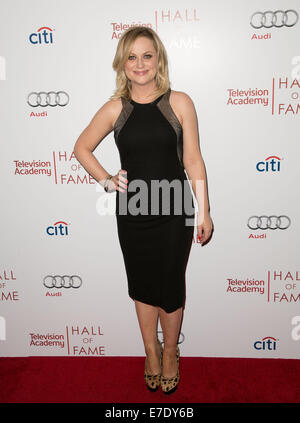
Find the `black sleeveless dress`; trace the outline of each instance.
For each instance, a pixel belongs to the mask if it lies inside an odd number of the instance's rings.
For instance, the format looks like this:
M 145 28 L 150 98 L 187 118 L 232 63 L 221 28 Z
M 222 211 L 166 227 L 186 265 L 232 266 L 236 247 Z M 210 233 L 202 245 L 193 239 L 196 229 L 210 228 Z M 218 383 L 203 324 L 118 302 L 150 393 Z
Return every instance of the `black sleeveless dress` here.
M 121 98 L 123 108 L 114 126 L 114 138 L 120 155 L 121 169 L 126 170 L 128 182 L 125 192 L 116 191 L 116 216 L 119 242 L 123 254 L 128 284 L 128 293 L 131 298 L 150 305 L 162 307 L 168 314 L 183 306 L 185 301 L 185 272 L 194 232 L 194 221 L 195 211 L 192 193 L 183 165 L 183 130 L 169 102 L 171 88 L 151 103 L 143 104 Z M 151 186 L 159 183 L 160 187 L 155 191 Z

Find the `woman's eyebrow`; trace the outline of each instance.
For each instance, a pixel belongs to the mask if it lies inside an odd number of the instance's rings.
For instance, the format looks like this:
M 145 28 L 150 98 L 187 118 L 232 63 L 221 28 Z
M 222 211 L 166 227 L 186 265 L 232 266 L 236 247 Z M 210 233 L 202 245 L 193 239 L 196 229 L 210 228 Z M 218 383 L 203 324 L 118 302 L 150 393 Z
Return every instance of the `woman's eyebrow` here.
M 147 51 L 142 54 L 144 54 L 149 52 L 153 53 L 153 51 Z M 136 53 L 130 52 L 130 54 L 134 54 Z

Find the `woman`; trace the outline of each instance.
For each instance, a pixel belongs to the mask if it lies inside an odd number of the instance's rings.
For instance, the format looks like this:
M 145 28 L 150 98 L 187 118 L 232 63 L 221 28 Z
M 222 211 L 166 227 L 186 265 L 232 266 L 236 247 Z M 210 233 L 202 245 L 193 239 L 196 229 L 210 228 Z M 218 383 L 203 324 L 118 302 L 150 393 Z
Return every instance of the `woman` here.
M 180 181 L 183 188 L 178 198 L 193 204 L 191 189 L 186 190 L 186 170 L 198 203 L 197 234 L 202 246 L 211 236 L 213 225 L 210 217 L 205 168 L 199 146 L 196 112 L 192 101 L 186 93 L 170 90 L 166 50 L 154 30 L 137 25 L 125 31 L 119 41 L 112 68 L 117 72 L 115 93 L 99 110 L 77 140 L 74 149 L 75 156 L 90 175 L 102 185 L 107 192 L 116 191 L 116 216 L 119 240 L 123 255 L 128 282 L 128 294 L 134 301 L 146 353 L 144 376 L 147 387 L 154 391 L 161 385 L 162 392 L 169 393 L 174 392 L 179 382 L 179 349 L 177 345 L 183 313 L 185 289 L 185 270 L 192 242 L 194 229 L 194 207 L 189 212 L 174 213 L 175 200 L 168 201 L 172 210 L 165 214 L 161 212 L 161 201 L 166 195 L 151 197 L 148 189 L 153 181 Z M 122 167 L 116 175 L 109 175 L 92 153 L 97 146 L 113 129 Z M 141 183 L 139 201 L 159 205 L 159 212 L 153 213 L 149 206 L 146 212 L 138 213 L 134 187 L 136 182 Z M 163 331 L 164 349 L 157 337 L 158 317 Z M 127 206 L 126 212 L 119 210 L 122 202 Z M 202 189 L 197 189 L 199 181 Z

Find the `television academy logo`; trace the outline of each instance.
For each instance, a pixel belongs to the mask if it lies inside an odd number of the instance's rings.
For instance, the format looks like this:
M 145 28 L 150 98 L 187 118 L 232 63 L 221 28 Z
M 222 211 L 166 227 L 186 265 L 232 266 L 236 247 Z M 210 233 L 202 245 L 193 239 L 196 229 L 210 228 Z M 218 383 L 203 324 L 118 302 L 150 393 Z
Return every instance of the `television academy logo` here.
M 275 351 L 277 346 L 278 339 L 275 338 L 270 336 L 268 336 L 261 339 L 262 340 L 255 341 L 253 345 L 256 350 L 263 351 Z
M 299 100 L 300 96 L 300 81 L 296 78 L 290 79 L 284 76 L 276 78 L 274 76 L 270 82 L 271 89 L 267 88 L 252 88 L 250 87 L 246 89 L 232 88 L 227 88 L 228 96 L 226 103 L 228 106 L 237 107 L 268 107 L 272 115 L 287 116 L 297 116 L 300 112 L 300 104 Z
M 20 160 L 16 159 L 18 160 L 14 160 L 15 167 L 14 172 L 15 175 L 25 176 L 32 175 L 42 175 L 51 176 L 52 172 L 51 171 L 51 162 L 49 161 L 37 160 L 28 161 Z
M 53 32 L 54 30 L 49 27 L 43 26 L 45 27 L 40 27 L 37 31 L 32 33 L 29 35 L 29 39 L 30 43 L 36 45 L 49 44 L 53 44 Z
M 85 170 L 76 158 L 73 151 L 70 153 L 66 151 L 52 151 L 52 161 L 34 160 L 29 161 L 18 159 L 13 161 L 14 163 L 14 174 L 20 176 L 53 176 L 53 180 L 55 184 L 66 185 L 84 185 L 88 184 L 93 185 L 97 185 L 97 181 L 89 174 Z
M 167 25 L 169 27 L 171 24 L 176 30 L 176 27 L 182 28 L 183 25 L 195 30 L 197 32 L 200 20 L 200 12 L 195 8 L 174 8 L 170 7 L 165 9 L 160 9 L 154 10 L 154 17 L 151 17 L 147 22 L 147 17 L 144 21 L 122 22 L 111 22 L 112 33 L 111 38 L 113 40 L 119 40 L 123 32 L 129 28 L 139 25 L 153 29 L 158 33 L 160 28 Z M 185 37 L 182 36 L 182 31 L 178 31 L 179 36 L 176 36 L 177 32 L 173 31 L 175 35 L 169 44 L 169 48 L 175 47 L 176 48 L 182 48 L 186 49 L 197 48 L 197 49 L 201 48 L 202 43 L 199 37 L 193 36 L 193 32 L 190 31 L 191 36 Z
M 64 335 L 60 334 L 50 333 L 45 334 L 35 333 L 31 333 L 29 334 L 30 338 L 30 342 L 29 346 L 32 347 L 45 347 L 50 348 L 48 347 L 64 348 L 65 346 L 65 339 Z
M 269 156 L 263 161 L 259 161 L 256 165 L 256 170 L 259 172 L 280 172 L 280 164 L 282 159 L 277 156 Z
M 68 223 L 67 223 L 63 221 L 57 221 L 52 225 L 47 227 L 46 230 L 47 235 L 52 236 L 67 236 L 69 235 L 68 228 Z
M 261 295 L 266 294 L 266 301 L 278 304 L 285 304 L 287 303 L 297 305 L 299 308 L 300 298 L 300 271 L 292 271 L 268 270 L 267 275 L 265 279 L 257 279 L 253 278 L 241 279 L 230 277 L 226 278 L 226 286 L 227 284 L 226 292 L 233 294 L 257 294 Z
M 101 356 L 105 355 L 105 347 L 102 343 L 104 334 L 101 326 L 97 325 L 88 326 L 70 325 L 65 327 L 65 334 L 52 332 L 53 333 L 29 333 L 30 339 L 30 347 L 35 348 L 42 348 L 46 349 L 53 348 L 60 349 L 67 348 L 67 354 L 73 356 Z
M 111 24 L 113 33 L 112 31 L 112 34 L 111 39 L 114 40 L 119 40 L 122 34 L 122 32 L 126 31 L 128 28 L 139 25 L 147 27 L 152 28 L 152 24 L 150 23 L 148 23 L 139 21 L 137 22 L 126 23 L 120 22 L 112 22 Z
M 237 293 L 257 293 L 261 295 L 265 293 L 265 282 L 264 280 L 260 280 L 253 278 L 247 278 L 242 280 L 237 278 L 233 279 L 234 278 L 228 278 L 226 279 L 227 283 L 227 287 L 226 292 Z

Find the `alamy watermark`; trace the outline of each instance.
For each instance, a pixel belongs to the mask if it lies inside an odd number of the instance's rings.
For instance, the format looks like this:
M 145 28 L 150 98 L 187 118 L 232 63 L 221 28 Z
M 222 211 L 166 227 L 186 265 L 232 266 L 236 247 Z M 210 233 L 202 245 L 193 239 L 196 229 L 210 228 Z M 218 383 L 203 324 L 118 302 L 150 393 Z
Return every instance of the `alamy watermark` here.
M 195 221 L 193 217 L 196 211 L 198 215 L 197 221 L 199 225 L 203 222 L 204 214 L 204 180 L 195 180 L 196 199 L 193 194 L 190 185 L 189 180 L 174 179 L 170 181 L 166 179 L 158 180 L 152 179 L 150 184 L 141 179 L 133 179 L 128 184 L 124 192 L 118 192 L 118 204 L 115 198 L 116 191 L 106 193 L 101 184 L 96 184 L 96 191 L 102 193 L 97 201 L 96 206 L 97 213 L 102 216 L 105 215 L 114 215 L 117 207 L 119 215 L 130 215 L 134 216 L 141 215 L 180 215 L 184 214 L 186 217 L 186 226 L 193 226 Z
M 294 325 L 294 326 L 291 332 L 291 336 L 294 341 L 296 341 L 300 340 L 300 316 L 294 316 L 291 321 L 291 324 Z
M 291 75 L 293 80 L 297 79 L 300 84 L 300 56 L 294 56 L 291 61 L 292 65 L 296 65 L 292 68 Z

